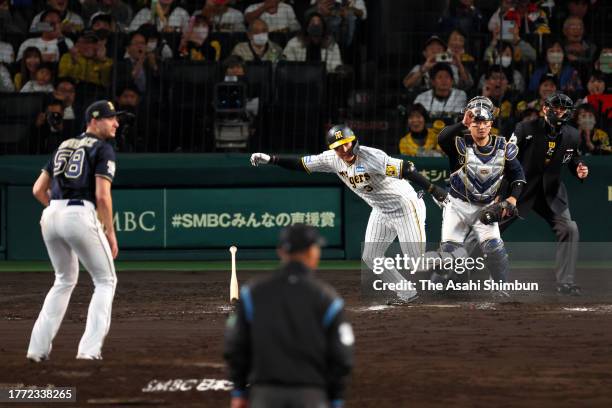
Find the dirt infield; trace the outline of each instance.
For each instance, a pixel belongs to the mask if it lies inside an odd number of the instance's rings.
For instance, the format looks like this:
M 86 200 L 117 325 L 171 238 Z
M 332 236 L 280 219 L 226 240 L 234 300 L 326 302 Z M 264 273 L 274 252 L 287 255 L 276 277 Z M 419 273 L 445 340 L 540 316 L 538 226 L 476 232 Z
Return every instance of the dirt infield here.
M 371 308 L 360 301 L 358 271 L 325 271 L 319 275 L 335 286 L 344 298 L 356 333 L 356 367 L 349 392 L 348 407 L 513 407 L 522 406 L 541 407 L 612 406 L 612 306 L 600 303 L 560 300 L 552 296 L 544 303 L 472 301 L 464 299 L 436 300 L 410 306 Z M 0 385 L 74 386 L 77 390 L 77 404 L 0 404 L 7 407 L 80 406 L 114 407 L 138 405 L 172 407 L 228 407 L 229 395 L 224 389 L 226 376 L 221 355 L 224 323 L 226 318 L 229 275 L 225 272 L 124 272 L 119 275 L 111 329 L 104 348 L 104 361 L 75 361 L 76 348 L 84 327 L 91 287 L 89 276 L 83 274 L 74 292 L 69 310 L 55 342 L 51 360 L 41 364 L 27 363 L 25 354 L 31 328 L 53 279 L 51 273 L 0 273 Z M 242 282 L 256 273 L 239 272 L 239 278 Z

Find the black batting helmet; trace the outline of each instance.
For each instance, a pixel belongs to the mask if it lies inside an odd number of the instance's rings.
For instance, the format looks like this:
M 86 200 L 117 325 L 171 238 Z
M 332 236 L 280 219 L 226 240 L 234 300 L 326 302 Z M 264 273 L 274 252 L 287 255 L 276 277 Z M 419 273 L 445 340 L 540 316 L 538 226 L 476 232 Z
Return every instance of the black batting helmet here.
M 356 136 L 352 129 L 345 125 L 336 125 L 328 130 L 326 137 L 326 141 L 329 149 L 334 149 L 346 143 L 353 142 L 353 147 L 357 146 L 357 141 Z
M 545 117 L 549 124 L 556 127 L 560 127 L 561 126 L 572 118 L 574 107 L 574 103 L 570 97 L 562 93 L 554 93 L 547 98 L 544 103 L 549 109 Z M 554 108 L 561 108 L 565 110 L 560 116 L 556 113 Z

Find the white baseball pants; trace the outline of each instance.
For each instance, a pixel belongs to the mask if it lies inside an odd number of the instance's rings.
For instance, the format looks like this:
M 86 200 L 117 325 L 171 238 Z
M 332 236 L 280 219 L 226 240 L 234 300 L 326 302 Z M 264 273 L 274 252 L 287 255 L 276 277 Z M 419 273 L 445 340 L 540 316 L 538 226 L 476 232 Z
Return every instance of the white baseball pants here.
M 362 258 L 371 270 L 375 258 L 384 257 L 386 251 L 393 241 L 398 238 L 403 253 L 411 257 L 417 258 L 424 252 L 426 240 L 425 224 L 426 216 L 426 208 L 423 199 L 415 197 L 401 200 L 402 211 L 393 216 L 385 214 L 375 208 L 371 211 L 366 231 L 365 240 Z M 396 283 L 406 279 L 395 269 L 386 269 L 381 277 L 385 283 Z M 400 297 L 410 297 L 415 295 L 417 291 L 406 291 Z
M 78 354 L 96 358 L 101 357 L 102 345 L 110 327 L 112 306 L 117 280 L 110 247 L 96 214 L 95 207 L 91 202 L 83 201 L 84 205 L 67 205 L 69 200 L 52 200 L 50 206 L 43 211 L 40 223 L 45 244 L 55 272 L 55 282 L 46 297 L 41 311 L 33 329 L 28 350 L 28 356 L 32 355 L 47 358 L 51 350 L 52 342 L 59 328 L 67 309 L 71 294 L 78 280 L 79 268 L 79 259 L 91 276 L 95 287 L 89 306 L 86 327 L 78 348 Z
M 487 225 L 483 224 L 479 219 L 480 213 L 486 205 L 482 204 L 467 202 L 449 195 L 449 203 L 444 206 L 443 211 L 441 242 L 453 242 L 462 244 L 472 228 L 478 239 L 479 243 L 494 239 L 501 239 L 499 227 L 497 222 Z

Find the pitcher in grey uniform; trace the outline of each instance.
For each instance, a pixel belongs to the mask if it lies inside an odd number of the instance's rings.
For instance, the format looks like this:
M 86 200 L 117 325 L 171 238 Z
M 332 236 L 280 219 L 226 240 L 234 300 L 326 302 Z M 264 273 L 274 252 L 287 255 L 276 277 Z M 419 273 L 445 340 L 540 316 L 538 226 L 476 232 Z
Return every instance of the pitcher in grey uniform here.
M 92 277 L 95 288 L 89 307 L 85 331 L 80 342 L 76 359 L 101 359 L 101 349 L 110 326 L 112 305 L 117 281 L 113 260 L 119 253 L 112 220 L 111 184 L 115 175 L 115 152 L 107 140 L 113 138 L 118 127 L 117 116 L 122 112 L 117 112 L 111 102 L 102 100 L 91 104 L 86 111 L 87 128 L 85 133 L 63 142 L 54 153 L 36 181 L 33 190 L 35 196 L 45 207 L 40 221 L 43 238 L 55 272 L 55 282 L 45 299 L 42 309 L 32 331 L 27 357 L 30 361 L 40 362 L 49 358 L 53 340 L 61 324 L 78 277 L 80 261 Z
M 426 210 L 424 202 L 407 180 L 417 184 L 429 192 L 439 201 L 445 201 L 447 194 L 442 188 L 430 183 L 428 179 L 417 172 L 412 162 L 390 157 L 381 150 L 364 146 L 360 146 L 354 132 L 346 125 L 336 125 L 328 131 L 326 140 L 329 150 L 317 155 L 304 156 L 300 159 L 269 155 L 264 153 L 254 153 L 251 157 L 251 165 L 273 164 L 289 169 L 310 172 L 321 172 L 336 173 L 345 184 L 372 207 L 366 231 L 364 251 L 361 257 L 371 270 L 375 258 L 384 257 L 385 252 L 392 242 L 398 237 L 403 253 L 415 258 L 422 254 L 426 240 L 425 229 Z M 389 283 L 401 282 L 404 278 L 396 269 L 385 270 L 381 277 L 383 281 Z M 417 292 L 412 290 L 397 291 L 397 298 L 392 302 L 405 303 L 415 298 Z

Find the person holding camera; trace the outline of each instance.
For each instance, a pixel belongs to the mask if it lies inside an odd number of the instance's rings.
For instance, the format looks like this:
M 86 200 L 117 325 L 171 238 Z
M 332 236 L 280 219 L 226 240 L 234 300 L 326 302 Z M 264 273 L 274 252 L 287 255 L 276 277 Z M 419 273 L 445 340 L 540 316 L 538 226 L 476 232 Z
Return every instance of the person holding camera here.
M 40 15 L 41 27 L 41 33 L 40 37 L 29 38 L 22 43 L 19 48 L 16 60 L 19 61 L 23 56 L 26 49 L 33 46 L 40 49 L 42 61 L 47 62 L 57 63 L 62 55 L 67 52 L 72 48 L 74 44 L 69 38 L 65 38 L 61 30 L 61 16 L 59 11 L 53 9 L 49 9 Z
M 408 74 L 404 77 L 403 82 L 404 87 L 412 91 L 421 91 L 431 89 L 432 85 L 432 76 L 431 69 L 438 63 L 444 63 L 449 64 L 452 79 L 459 89 L 468 89 L 473 85 L 473 81 L 471 77 L 464 67 L 459 58 L 453 58 L 452 54 L 446 51 L 447 47 L 444 41 L 435 34 L 425 42 L 423 53 L 425 59 L 423 63 L 415 65 Z
M 39 113 L 33 125 L 28 138 L 21 141 L 20 151 L 24 154 L 47 154 L 55 150 L 64 139 L 63 131 L 64 129 L 63 117 L 64 113 L 64 105 L 62 101 L 54 98 L 49 101 L 46 106 L 44 112 Z

